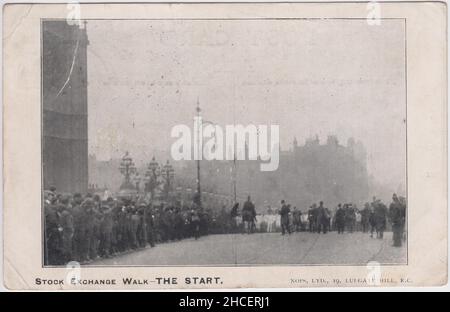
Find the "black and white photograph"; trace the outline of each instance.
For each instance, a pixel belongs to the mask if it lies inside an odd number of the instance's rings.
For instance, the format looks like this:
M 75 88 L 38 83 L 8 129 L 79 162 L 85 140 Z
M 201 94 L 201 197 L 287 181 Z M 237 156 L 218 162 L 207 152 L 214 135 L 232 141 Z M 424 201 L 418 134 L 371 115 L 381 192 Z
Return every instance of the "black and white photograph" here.
M 65 266 L 69 263 L 95 267 L 122 266 L 253 266 L 379 265 L 408 264 L 407 189 L 407 140 L 406 21 L 402 18 L 369 19 L 359 18 L 173 18 L 169 19 L 41 19 L 42 195 L 42 263 L 44 267 Z

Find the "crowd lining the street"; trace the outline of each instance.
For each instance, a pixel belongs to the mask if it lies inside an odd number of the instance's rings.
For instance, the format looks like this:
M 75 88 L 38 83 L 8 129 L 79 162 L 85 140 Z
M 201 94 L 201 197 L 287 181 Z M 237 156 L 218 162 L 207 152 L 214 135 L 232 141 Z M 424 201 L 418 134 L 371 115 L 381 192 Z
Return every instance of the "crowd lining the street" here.
M 172 204 L 161 202 L 150 204 L 140 199 L 110 197 L 103 201 L 99 195 L 87 194 L 83 196 L 78 193 L 68 195 L 57 194 L 55 188 L 44 192 L 44 237 L 44 265 L 64 265 L 71 261 L 76 261 L 84 264 L 100 258 L 107 258 L 158 244 L 192 238 L 197 239 L 202 235 L 215 234 L 269 232 L 280 232 L 284 235 L 302 231 L 321 233 L 336 231 L 340 233 L 358 231 L 376 233 L 376 237 L 382 239 L 384 231 L 390 226 L 394 234 L 394 246 L 401 246 L 404 239 L 404 231 L 406 215 L 406 198 L 394 196 L 389 208 L 378 199 L 373 199 L 372 203 L 366 203 L 361 211 L 353 204 L 340 204 L 333 210 L 326 208 L 322 202 L 313 205 L 304 213 L 295 207 L 293 208 L 283 200 L 279 209 L 268 208 L 263 214 L 257 214 L 254 205 L 249 197 L 240 210 L 238 202 L 230 209 L 224 206 L 218 210 L 201 207 L 194 202 L 190 205 Z

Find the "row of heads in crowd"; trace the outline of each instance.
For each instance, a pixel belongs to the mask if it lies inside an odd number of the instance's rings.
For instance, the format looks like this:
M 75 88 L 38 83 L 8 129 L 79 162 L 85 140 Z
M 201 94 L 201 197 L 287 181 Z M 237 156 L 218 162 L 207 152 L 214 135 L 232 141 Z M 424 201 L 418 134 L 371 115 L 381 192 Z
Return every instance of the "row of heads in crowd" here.
M 48 190 L 44 191 L 44 202 L 48 205 L 57 205 L 56 208 L 63 209 L 76 205 L 80 205 L 86 209 L 98 208 L 103 211 L 116 207 L 120 207 L 123 211 L 136 212 L 148 208 L 149 204 L 141 198 L 134 200 L 130 198 L 117 198 L 109 197 L 105 200 L 102 200 L 98 194 L 87 193 L 84 197 L 81 193 L 67 194 L 61 194 L 56 192 L 56 188 L 53 187 Z M 371 203 L 367 202 L 364 205 L 364 209 L 373 209 L 376 207 L 385 204 L 379 199 L 374 196 Z M 183 206 L 179 204 L 169 205 L 164 209 L 170 210 L 189 209 L 196 209 L 195 203 L 192 203 L 191 207 Z M 339 203 L 335 209 L 351 209 L 358 210 L 357 204 L 351 203 Z M 394 193 L 392 197 L 392 201 L 406 206 L 406 197 L 398 196 Z M 319 204 L 314 203 L 308 207 L 313 210 L 315 209 L 328 208 L 324 207 L 324 202 L 320 200 Z M 291 209 L 292 205 L 287 203 L 287 202 L 284 198 L 281 202 L 281 207 L 286 206 Z M 268 205 L 267 208 L 268 214 L 276 210 L 272 206 Z M 163 208 L 164 203 L 160 202 L 159 208 Z M 251 197 L 249 195 L 246 201 L 251 201 Z M 239 208 L 239 203 L 235 203 L 234 206 Z M 292 210 L 298 210 L 295 205 Z M 158 208 L 158 205 L 153 205 L 157 208 Z
M 379 198 L 373 197 L 371 203 L 367 202 L 363 205 L 365 210 L 372 210 L 380 206 L 386 206 Z M 339 203 L 335 209 L 335 210 L 340 209 L 348 209 L 359 210 L 356 204 L 352 203 Z M 402 196 L 398 196 L 395 192 L 392 196 L 392 202 L 400 204 L 406 207 L 406 198 Z M 311 210 L 320 209 L 322 208 L 327 209 L 329 208 L 324 207 L 324 202 L 320 200 L 319 204 L 314 203 L 308 208 Z M 291 204 L 288 204 L 285 200 L 281 200 L 281 206 L 286 206 L 291 209 Z M 293 210 L 297 210 L 297 206 L 293 206 Z M 269 205 L 268 210 L 271 210 L 271 207 Z
M 90 212 L 95 210 L 97 212 L 121 212 L 141 214 L 150 207 L 151 207 L 153 211 L 167 212 L 171 213 L 175 212 L 186 211 L 194 213 L 199 210 L 199 206 L 192 202 L 191 205 L 181 205 L 180 201 L 174 202 L 168 202 L 160 201 L 156 203 L 146 201 L 142 196 L 132 197 L 112 197 L 110 196 L 104 199 L 98 194 L 87 193 L 84 196 L 80 193 L 69 194 L 63 193 L 57 193 L 55 188 L 51 188 L 44 191 L 44 203 L 46 208 L 53 210 L 60 211 L 74 208 L 72 207 L 78 206 L 82 208 L 82 211 Z M 204 211 L 208 212 L 209 208 Z

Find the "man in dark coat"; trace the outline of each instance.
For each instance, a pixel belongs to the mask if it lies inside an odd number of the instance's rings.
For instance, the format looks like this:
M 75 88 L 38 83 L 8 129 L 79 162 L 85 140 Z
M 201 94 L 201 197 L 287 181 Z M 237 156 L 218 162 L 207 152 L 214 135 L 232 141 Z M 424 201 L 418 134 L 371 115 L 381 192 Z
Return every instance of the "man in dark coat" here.
M 322 201 L 320 201 L 319 206 L 317 209 L 317 217 L 318 233 L 324 232 L 322 233 L 326 234 L 327 232 L 329 227 L 330 221 L 330 214 L 327 208 L 324 207 Z
M 82 255 L 83 249 L 83 245 L 86 238 L 84 236 L 84 223 L 83 217 L 84 211 L 81 205 L 83 200 L 81 194 L 75 193 L 72 200 L 72 211 L 74 231 L 73 238 L 73 259 L 77 261 L 81 262 Z
M 209 232 L 209 228 L 211 220 L 211 216 L 209 211 L 206 209 L 201 208 L 199 211 L 200 223 L 200 235 L 207 235 Z
M 362 229 L 363 233 L 366 233 L 368 231 L 369 227 L 370 207 L 370 205 L 369 203 L 365 203 L 365 207 L 364 208 L 361 212 L 361 221 Z
M 184 228 L 184 220 L 180 210 L 181 209 L 177 207 L 176 209 L 175 207 L 173 219 L 174 221 L 174 232 L 175 239 L 180 240 L 183 238 Z
M 291 234 L 289 224 L 289 216 L 290 210 L 289 205 L 286 204 L 284 200 L 282 200 L 281 203 L 280 215 L 281 219 L 280 221 L 281 225 L 282 235 L 285 235 L 286 230 L 289 234 Z
M 337 228 L 338 234 L 342 234 L 344 233 L 345 225 L 345 212 L 341 204 L 338 204 L 338 206 L 335 217 L 336 226 Z
M 142 248 L 146 247 L 147 239 L 147 231 L 145 214 L 146 204 L 143 202 L 138 205 L 137 211 L 138 219 L 137 234 L 136 234 L 138 246 Z
M 147 209 L 146 212 L 145 216 L 146 220 L 146 224 L 147 230 L 146 228 L 147 238 L 147 242 L 151 245 L 149 246 L 154 247 L 156 242 L 155 235 L 155 227 L 154 216 L 154 212 L 152 204 L 149 204 L 146 209 Z
M 130 209 L 130 239 L 131 249 L 135 249 L 139 247 L 138 240 L 138 232 L 140 221 L 140 217 L 136 208 L 137 207 L 132 206 Z
M 373 238 L 373 233 L 376 232 L 376 223 L 375 210 L 373 205 L 371 205 L 369 215 L 370 234 L 370 237 Z
M 250 196 L 248 196 L 248 198 L 244 205 L 242 209 L 242 220 L 244 223 L 244 225 L 247 224 L 247 233 L 252 233 L 255 224 L 256 216 L 256 212 L 255 207 L 251 200 Z
M 113 210 L 107 203 L 104 203 L 101 208 L 102 217 L 100 227 L 100 246 L 99 244 L 100 251 L 100 255 L 106 257 L 110 257 L 112 253 L 113 229 L 114 225 Z
M 95 244 L 96 237 L 95 236 L 95 228 L 96 218 L 94 208 L 95 202 L 90 198 L 86 198 L 82 206 L 83 208 L 82 218 L 82 222 L 84 225 L 83 229 L 84 231 L 83 237 L 85 238 L 83 245 L 82 261 L 90 261 L 93 257 L 93 251 Z
M 194 236 L 195 240 L 197 240 L 200 236 L 200 218 L 198 213 L 197 210 L 193 209 L 192 208 L 189 218 L 189 223 L 191 230 L 191 235 Z
M 62 255 L 64 263 L 67 263 L 74 259 L 72 257 L 72 252 L 73 248 L 72 246 L 74 231 L 74 226 L 73 217 L 69 205 L 69 201 L 68 197 L 61 198 L 61 202 L 58 207 L 58 212 L 60 221 L 60 225 L 62 229 Z
M 45 222 L 45 239 L 44 243 L 45 251 L 45 265 L 58 265 L 63 264 L 62 249 L 62 228 L 60 225 L 59 215 L 58 215 L 56 203 L 54 201 L 50 202 L 44 202 Z
M 405 213 L 406 209 L 399 200 L 395 193 L 392 198 L 393 202 L 390 204 L 389 213 L 389 218 L 392 225 L 393 237 L 393 246 L 398 247 L 402 247 L 402 238 L 404 229 L 405 219 Z
M 375 221 L 377 234 L 377 238 L 379 239 L 383 239 L 385 229 L 386 229 L 387 208 L 380 200 L 376 200 L 374 207 Z
M 118 205 L 117 222 L 118 223 L 117 228 L 116 238 L 117 240 L 118 251 L 122 252 L 128 249 L 128 242 L 127 221 L 127 208 L 124 202 L 120 201 L 117 205 Z

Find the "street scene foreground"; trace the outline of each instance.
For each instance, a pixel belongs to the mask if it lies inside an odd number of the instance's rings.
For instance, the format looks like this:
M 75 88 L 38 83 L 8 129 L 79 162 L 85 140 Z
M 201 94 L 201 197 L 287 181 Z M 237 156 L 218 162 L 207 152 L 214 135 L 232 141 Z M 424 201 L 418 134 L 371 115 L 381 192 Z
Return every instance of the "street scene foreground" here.
M 231 207 L 219 201 L 203 201 L 199 179 L 197 179 L 197 192 L 190 198 L 183 198 L 180 193 L 171 193 L 174 177 L 174 169 L 168 162 L 162 167 L 153 159 L 149 165 L 148 178 L 143 193 L 138 185 L 131 184 L 131 174 L 136 171 L 132 158 L 126 152 L 120 169 L 124 174 L 125 180 L 118 194 L 112 194 L 97 192 L 82 194 L 59 193 L 54 186 L 44 192 L 44 265 L 64 265 L 73 261 L 87 265 L 102 259 L 116 258 L 130 252 L 135 252 L 150 247 L 178 242 L 185 245 L 175 249 L 175 257 L 171 256 L 170 246 L 161 253 L 161 265 L 182 264 L 176 254 L 181 250 L 199 249 L 200 253 L 193 257 L 207 260 L 206 264 L 250 264 L 257 263 L 270 264 L 307 263 L 309 250 L 319 248 L 318 261 L 311 260 L 313 264 L 329 264 L 334 253 L 349 252 L 342 260 L 348 264 L 363 264 L 382 251 L 386 237 L 384 233 L 392 232 L 388 243 L 400 249 L 406 241 L 406 198 L 393 193 L 389 208 L 379 199 L 374 196 L 371 202 L 367 202 L 359 209 L 355 203 L 340 203 L 333 208 L 327 208 L 322 200 L 311 205 L 308 210 L 302 210 L 282 199 L 279 206 L 256 207 L 250 195 L 242 205 L 236 200 Z M 190 245 L 189 240 L 213 236 L 206 245 Z M 282 235 L 301 237 L 299 242 L 292 238 L 288 244 L 278 238 L 280 231 Z M 406 263 L 406 257 L 395 258 L 390 262 L 388 253 L 387 263 Z M 241 233 L 256 234 L 263 239 L 250 239 Z M 321 235 L 332 236 L 320 247 Z M 383 241 L 383 244 L 367 242 L 368 237 Z M 297 252 L 305 244 L 306 255 Z M 336 234 L 342 237 L 349 233 L 351 239 L 336 238 Z M 138 258 L 141 265 L 148 263 L 147 259 Z M 214 255 L 212 259 L 202 256 L 201 253 Z M 366 249 L 371 252 L 354 257 Z M 225 260 L 224 255 L 232 255 L 232 259 Z M 272 260 L 271 254 L 280 260 Z M 341 259 L 337 256 L 336 260 L 339 264 Z M 238 259 L 242 253 L 244 259 Z M 281 255 L 290 255 L 285 259 Z M 158 180 L 159 175 L 165 178 Z M 242 248 L 243 252 L 235 249 Z
M 332 232 L 322 235 L 306 232 L 299 232 L 284 236 L 277 233 L 234 234 L 212 235 L 202 237 L 197 240 L 191 239 L 158 245 L 154 248 L 147 248 L 118 256 L 113 258 L 94 261 L 89 265 L 98 266 L 121 265 L 128 266 L 132 265 L 157 266 L 171 265 L 175 266 L 202 265 L 226 266 L 253 265 L 325 265 L 329 264 L 340 265 L 365 265 L 371 261 L 375 261 L 381 264 L 405 264 L 407 249 L 406 244 L 400 248 L 392 246 L 392 232 L 385 233 L 384 239 L 371 238 L 367 233 L 356 232 L 341 235 L 336 232 Z
M 100 264 L 172 265 L 321 264 L 365 265 L 370 260 L 393 264 L 407 262 L 405 249 L 408 244 L 406 154 L 406 123 L 404 25 L 402 21 L 386 21 L 383 27 L 369 27 L 365 21 L 336 20 L 208 20 L 198 21 L 85 21 L 79 25 L 70 25 L 64 21 L 44 21 L 42 27 L 42 176 L 42 242 L 43 266 L 66 266 L 73 262 L 86 266 Z M 274 45 L 266 36 L 282 37 L 288 33 L 299 39 Z M 201 39 L 186 55 L 186 46 L 176 44 L 193 37 Z M 358 42 L 358 48 L 329 42 L 335 39 Z M 216 33 L 227 34 L 228 42 L 217 46 Z M 115 72 L 104 71 L 104 61 L 108 61 Z M 111 56 L 111 48 L 121 42 L 119 50 Z M 378 51 L 390 51 L 380 59 Z M 242 29 L 252 29 L 256 32 L 243 33 Z M 271 170 L 262 170 L 271 163 Z

